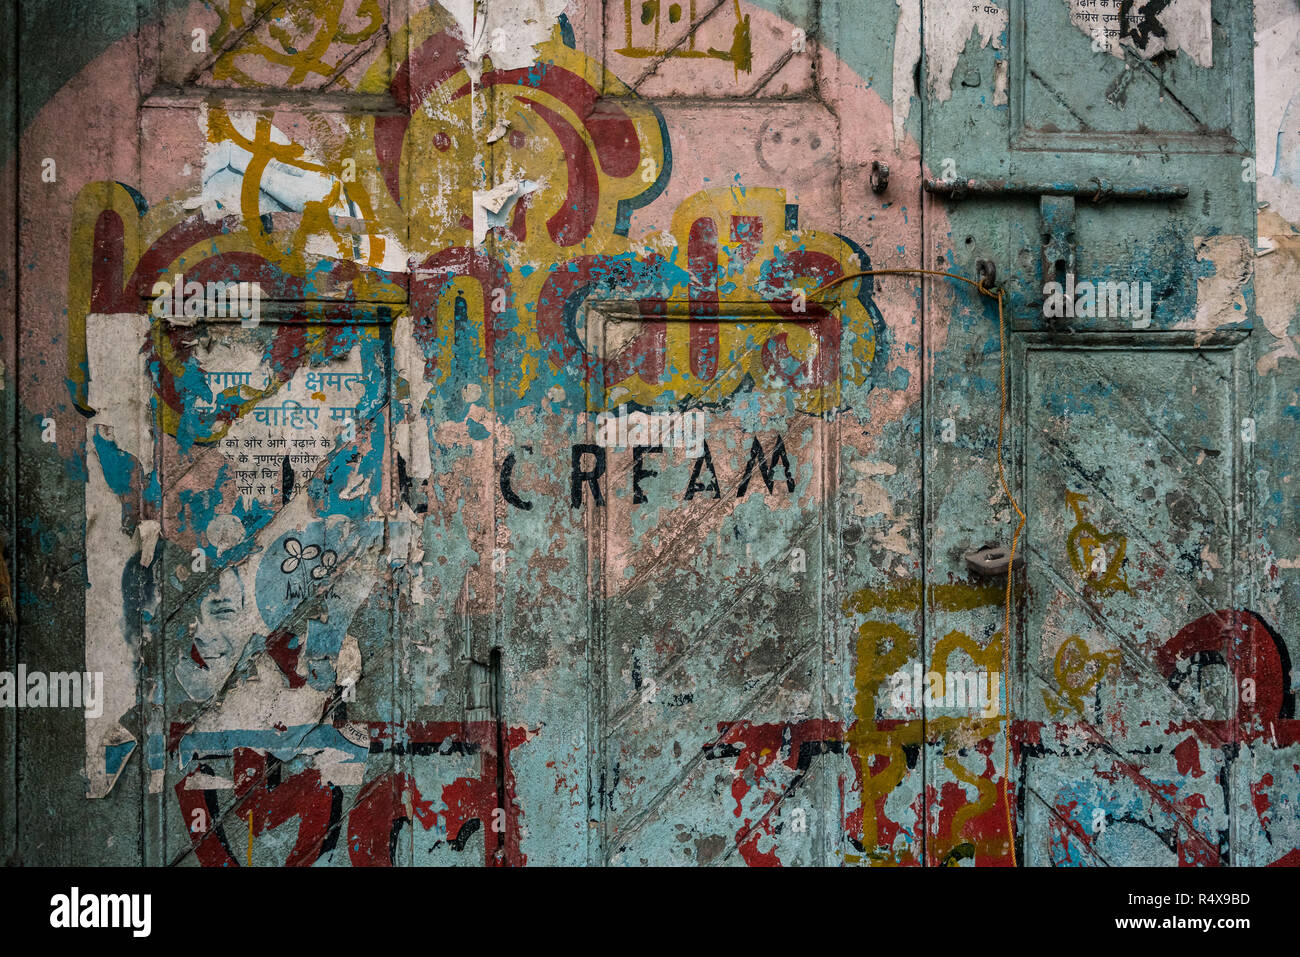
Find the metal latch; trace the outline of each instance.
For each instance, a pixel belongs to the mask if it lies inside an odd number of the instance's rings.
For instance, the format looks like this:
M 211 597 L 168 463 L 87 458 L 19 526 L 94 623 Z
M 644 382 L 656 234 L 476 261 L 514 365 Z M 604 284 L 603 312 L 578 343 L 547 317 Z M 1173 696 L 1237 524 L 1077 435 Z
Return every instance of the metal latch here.
M 1190 193 L 1187 184 L 1116 185 L 1098 176 L 1084 183 L 1060 183 L 985 179 L 945 180 L 925 179 L 925 191 L 959 200 L 969 196 L 997 196 L 1020 195 L 1039 197 L 1042 240 L 1041 261 L 1041 282 L 1064 281 L 1065 276 L 1076 272 L 1075 219 L 1076 198 L 1084 198 L 1096 203 L 1111 201 L 1168 201 L 1185 199 Z
M 1042 195 L 1040 199 L 1040 215 L 1042 239 L 1041 258 L 1041 278 L 1043 283 L 1058 282 L 1064 286 L 1067 276 L 1076 274 L 1075 217 L 1075 198 L 1070 196 Z
M 968 568 L 974 573 L 983 577 L 994 577 L 1006 574 L 1008 567 L 1011 563 L 1011 555 L 1010 550 L 995 543 L 990 543 L 977 550 L 967 552 L 964 557 Z M 1018 571 L 1024 564 L 1023 554 L 1016 554 L 1015 566 Z
M 1097 176 L 1085 183 L 1036 183 L 1020 181 L 983 179 L 925 180 L 925 191 L 959 200 L 969 195 L 980 196 L 1030 195 L 1088 198 L 1094 203 L 1115 200 L 1140 201 L 1164 201 L 1188 198 L 1190 188 L 1185 184 L 1117 185 Z

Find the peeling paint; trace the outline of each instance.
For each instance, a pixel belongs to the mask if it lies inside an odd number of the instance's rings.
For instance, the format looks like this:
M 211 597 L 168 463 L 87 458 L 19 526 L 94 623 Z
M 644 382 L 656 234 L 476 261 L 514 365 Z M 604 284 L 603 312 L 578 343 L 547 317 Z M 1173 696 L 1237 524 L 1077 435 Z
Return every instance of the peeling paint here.
M 1244 292 L 1254 273 L 1255 257 L 1248 238 L 1243 236 L 1193 237 L 1197 262 L 1208 265 L 1208 274 L 1203 274 L 1197 278 L 1196 314 L 1190 323 L 1182 326 L 1204 330 L 1212 329 L 1220 325 L 1243 321 L 1246 314 Z
M 12 754 L 24 826 L 0 842 L 25 860 L 230 865 L 261 865 L 783 864 L 1286 864 L 1300 845 L 1291 766 L 1298 760 L 1294 424 L 1300 415 L 1294 155 L 1287 8 L 1269 0 L 1257 54 L 1282 80 L 1259 76 L 1259 234 L 1272 253 L 1252 249 L 1253 193 L 1240 116 L 1217 113 L 1229 57 L 1250 55 L 1248 35 L 1210 50 L 1197 2 L 1174 0 L 1139 50 L 1152 64 L 1113 99 L 1096 68 L 1123 70 L 1075 34 L 1099 3 L 1049 7 L 1058 35 L 1034 35 L 1041 80 L 1018 87 L 1008 4 L 743 2 L 696 5 L 509 0 L 396 6 L 344 0 L 246 19 L 244 6 L 185 2 L 148 31 L 209 30 L 215 54 L 199 66 L 128 31 L 47 103 L 24 134 L 21 157 L 59 154 L 58 181 L 20 184 L 23 272 L 17 362 L 0 368 L 19 439 L 15 542 L 22 653 L 104 674 L 104 713 L 25 716 Z M 1010 201 L 926 194 L 948 158 L 961 176 L 998 173 L 1080 195 L 1062 240 L 1091 278 L 1153 288 L 1153 310 L 1050 326 L 1041 308 L 1042 211 L 1031 190 Z M 261 318 L 150 314 L 153 283 L 177 275 L 258 284 Z M 968 552 L 1007 548 L 1018 509 L 1026 514 L 1006 629 L 1007 581 L 972 568 Z M 1116 182 L 1190 181 L 1187 199 L 1136 202 L 1104 192 Z M 981 260 L 996 265 L 1002 303 L 943 277 L 894 273 L 923 266 L 973 279 Z M 57 822 L 90 809 L 93 845 Z M 956 693 L 972 675 L 987 681 L 964 709 Z M 1169 108 L 1136 117 L 1142 95 Z M 1198 110 L 1231 130 L 1196 128 Z
M 1183 53 L 1199 66 L 1208 69 L 1213 65 L 1213 46 L 1211 0 L 1162 0 L 1132 3 L 1126 21 L 1122 22 L 1123 0 L 1065 0 L 1069 8 L 1071 22 L 1094 41 L 1094 49 L 1103 50 L 1122 60 L 1127 51 L 1149 61 L 1162 53 Z

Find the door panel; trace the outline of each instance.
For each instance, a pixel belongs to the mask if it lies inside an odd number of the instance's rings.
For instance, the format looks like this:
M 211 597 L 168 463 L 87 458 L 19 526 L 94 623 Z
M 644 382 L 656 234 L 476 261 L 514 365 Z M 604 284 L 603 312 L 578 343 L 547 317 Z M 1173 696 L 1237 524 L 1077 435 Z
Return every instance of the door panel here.
M 1226 786 L 1236 715 L 1236 658 L 1229 647 L 1188 649 L 1178 637 L 1188 620 L 1230 636 L 1235 573 L 1233 481 L 1238 453 L 1234 350 L 1143 344 L 1063 348 L 1058 344 L 1030 341 L 1016 353 L 1023 383 L 1027 588 L 1023 717 L 1040 729 L 1039 747 L 1025 761 L 1026 801 L 1042 805 L 1025 830 L 1026 864 L 1213 864 L 1228 861 L 1231 806 Z
M 811 0 L 776 0 L 771 11 L 753 6 L 715 0 L 689 0 L 685 3 L 662 3 L 657 0 L 603 0 L 605 66 L 614 74 L 624 79 L 637 94 L 648 97 L 775 98 L 810 96 L 814 90 L 814 58 L 804 53 L 817 41 L 819 5 Z
M 1070 9 L 1093 16 L 1094 10 L 1066 0 L 1011 0 L 1003 5 L 1008 42 L 931 58 L 926 98 L 925 166 L 929 177 L 962 183 L 970 179 L 1081 186 L 1072 218 L 1051 240 L 1072 243 L 1078 281 L 1151 283 L 1153 307 L 1149 325 L 1133 325 L 1130 317 L 1098 314 L 1062 323 L 1077 331 L 1185 328 L 1246 322 L 1243 296 L 1255 220 L 1250 99 L 1252 85 L 1250 5 L 1215 0 L 1193 5 L 1210 14 L 1212 58 L 1202 64 L 1187 49 L 1141 57 L 1130 43 L 1095 44 L 1089 30 L 1070 21 Z M 1038 194 L 1024 193 L 969 198 L 947 208 L 955 215 L 950 261 L 972 277 L 979 259 L 997 264 L 1013 320 L 1023 327 L 1045 328 L 1043 284 L 1059 277 L 1043 274 L 1043 253 L 1047 238 Z M 1187 185 L 1184 200 L 1124 200 L 1107 193 L 1117 186 Z M 927 23 L 944 20 L 943 3 L 931 3 L 926 10 Z M 1108 17 L 1118 5 L 1099 0 L 1095 14 Z M 1198 278 L 1213 272 L 1224 279 L 1217 289 Z
M 164 844 L 156 852 L 167 862 L 192 858 L 205 865 L 243 862 L 245 845 L 254 846 L 258 863 L 310 863 L 343 859 L 342 811 L 364 797 L 367 775 L 383 778 L 383 761 L 367 763 L 373 722 L 384 720 L 396 696 L 387 592 L 380 584 L 383 513 L 391 508 L 388 420 L 391 342 L 388 324 L 300 321 L 253 324 L 206 322 L 188 328 L 155 324 L 152 343 L 164 378 L 160 401 L 158 427 L 167 547 L 161 593 L 164 639 L 151 661 L 156 687 L 148 757 L 161 803 L 157 825 Z
M 1160 14 L 1127 18 L 1120 37 L 1120 0 L 1102 0 L 1087 4 L 1077 1 L 1010 0 L 1012 71 L 1019 123 L 1012 133 L 1024 147 L 1091 147 L 1101 136 L 1140 149 L 1152 149 L 1154 132 L 1179 136 L 1181 149 L 1222 151 L 1222 138 L 1231 137 L 1242 112 L 1250 107 L 1243 95 L 1249 87 L 1213 82 L 1214 75 L 1237 68 L 1232 46 L 1242 41 L 1224 18 L 1226 5 L 1198 3 L 1204 23 L 1162 24 Z M 1153 24 L 1160 24 L 1170 44 L 1182 42 L 1179 52 L 1145 58 L 1137 51 L 1157 48 L 1158 43 L 1138 44 L 1143 36 L 1151 40 Z
M 684 409 L 669 403 L 631 410 L 609 398 L 592 436 L 599 443 L 620 410 L 631 415 L 627 447 L 592 445 L 585 458 L 605 460 L 605 506 L 594 517 L 599 567 L 597 604 L 604 676 L 594 718 L 603 744 L 602 786 L 603 836 L 597 858 L 612 863 L 699 864 L 812 863 L 820 859 L 819 845 L 838 824 L 837 808 L 824 802 L 822 758 L 825 736 L 809 730 L 825 713 L 823 602 L 827 421 L 802 409 L 823 407 L 836 394 L 835 382 L 799 390 L 797 406 L 789 383 L 794 360 L 777 361 L 782 351 L 816 359 L 816 342 L 807 323 L 759 321 L 722 316 L 718 323 L 718 366 L 702 399 Z M 608 320 L 601 330 L 608 350 L 637 336 L 643 322 Z M 670 428 L 685 415 L 684 438 L 637 435 L 649 415 Z M 668 339 L 691 334 L 688 323 L 668 322 Z
M 938 52 L 945 4 L 926 2 L 925 169 L 935 184 L 925 207 L 930 265 L 974 278 L 980 261 L 994 266 L 1004 305 L 1005 346 L 996 302 L 942 278 L 926 284 L 927 424 L 924 432 L 928 579 L 997 594 L 984 605 L 927 607 L 924 658 L 932 668 L 941 643 L 955 633 L 1015 671 L 996 723 L 943 729 L 950 716 L 927 714 L 927 803 L 934 864 L 967 844 L 988 863 L 1011 863 L 1006 834 L 1014 828 L 1024 863 L 1182 863 L 1226 860 L 1242 799 L 1229 755 L 1237 728 L 1233 674 L 1244 654 L 1234 637 L 1246 599 L 1238 527 L 1248 472 L 1240 454 L 1242 360 L 1230 349 L 1247 333 L 1254 223 L 1254 182 L 1242 169 L 1251 144 L 1250 6 L 1213 0 L 1191 5 L 1204 31 L 1149 5 L 1122 21 L 1118 3 L 1065 0 L 1007 0 L 1005 42 Z M 1004 347 L 1007 396 L 1002 455 L 1007 481 L 1028 521 L 1013 582 L 1010 648 L 1003 648 L 1005 575 L 983 578 L 966 567 L 964 554 L 990 542 L 1008 548 L 1018 516 L 1002 490 L 998 466 Z M 1105 282 L 1148 293 L 1149 312 L 1072 298 L 1070 315 L 1052 315 L 1049 283 L 1068 279 L 1078 295 Z M 1007 729 L 1011 739 L 1011 821 L 1001 805 Z M 983 810 L 958 820 L 954 809 L 966 800 Z M 997 184 L 962 195 L 962 184 Z M 1159 191 L 1186 185 L 1186 199 Z

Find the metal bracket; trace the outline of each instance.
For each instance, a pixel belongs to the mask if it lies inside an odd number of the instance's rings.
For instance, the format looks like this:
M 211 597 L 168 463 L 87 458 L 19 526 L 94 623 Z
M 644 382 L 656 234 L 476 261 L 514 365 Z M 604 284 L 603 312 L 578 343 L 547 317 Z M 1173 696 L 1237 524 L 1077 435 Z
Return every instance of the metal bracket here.
M 888 165 L 877 161 L 873 161 L 871 166 L 870 185 L 872 192 L 878 195 L 883 194 L 888 187 L 889 182 L 890 170 Z
M 1045 195 L 1040 198 L 1040 211 L 1042 238 L 1041 265 L 1041 276 L 1043 284 L 1054 281 L 1064 284 L 1066 275 L 1074 275 L 1076 270 L 1075 223 L 1075 198 L 1071 196 L 1059 196 Z
M 1032 182 L 973 178 L 944 180 L 925 179 L 925 191 L 959 200 L 969 196 L 1035 196 L 1039 197 L 1042 240 L 1041 259 L 1041 283 L 1066 282 L 1065 277 L 1076 273 L 1075 215 L 1077 198 L 1097 203 L 1113 200 L 1144 201 L 1164 201 L 1185 199 L 1190 191 L 1186 184 L 1117 185 L 1098 176 L 1086 182 Z
M 983 577 L 994 577 L 1006 574 L 1010 563 L 1010 550 L 996 544 L 987 544 L 981 548 L 965 553 L 964 557 L 969 570 Z M 1023 554 L 1017 554 L 1014 567 L 1018 570 L 1024 567 Z

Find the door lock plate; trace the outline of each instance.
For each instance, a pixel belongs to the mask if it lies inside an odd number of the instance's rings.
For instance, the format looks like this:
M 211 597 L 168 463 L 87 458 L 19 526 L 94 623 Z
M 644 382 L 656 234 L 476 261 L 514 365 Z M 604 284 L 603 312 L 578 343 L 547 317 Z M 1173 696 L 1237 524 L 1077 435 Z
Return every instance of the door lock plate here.
M 1005 574 L 1011 563 L 1010 549 L 994 544 L 988 544 L 979 549 L 967 552 L 964 556 L 968 569 L 983 577 L 994 577 Z M 1016 569 L 1022 568 L 1024 564 L 1023 554 L 1017 554 L 1015 560 Z

